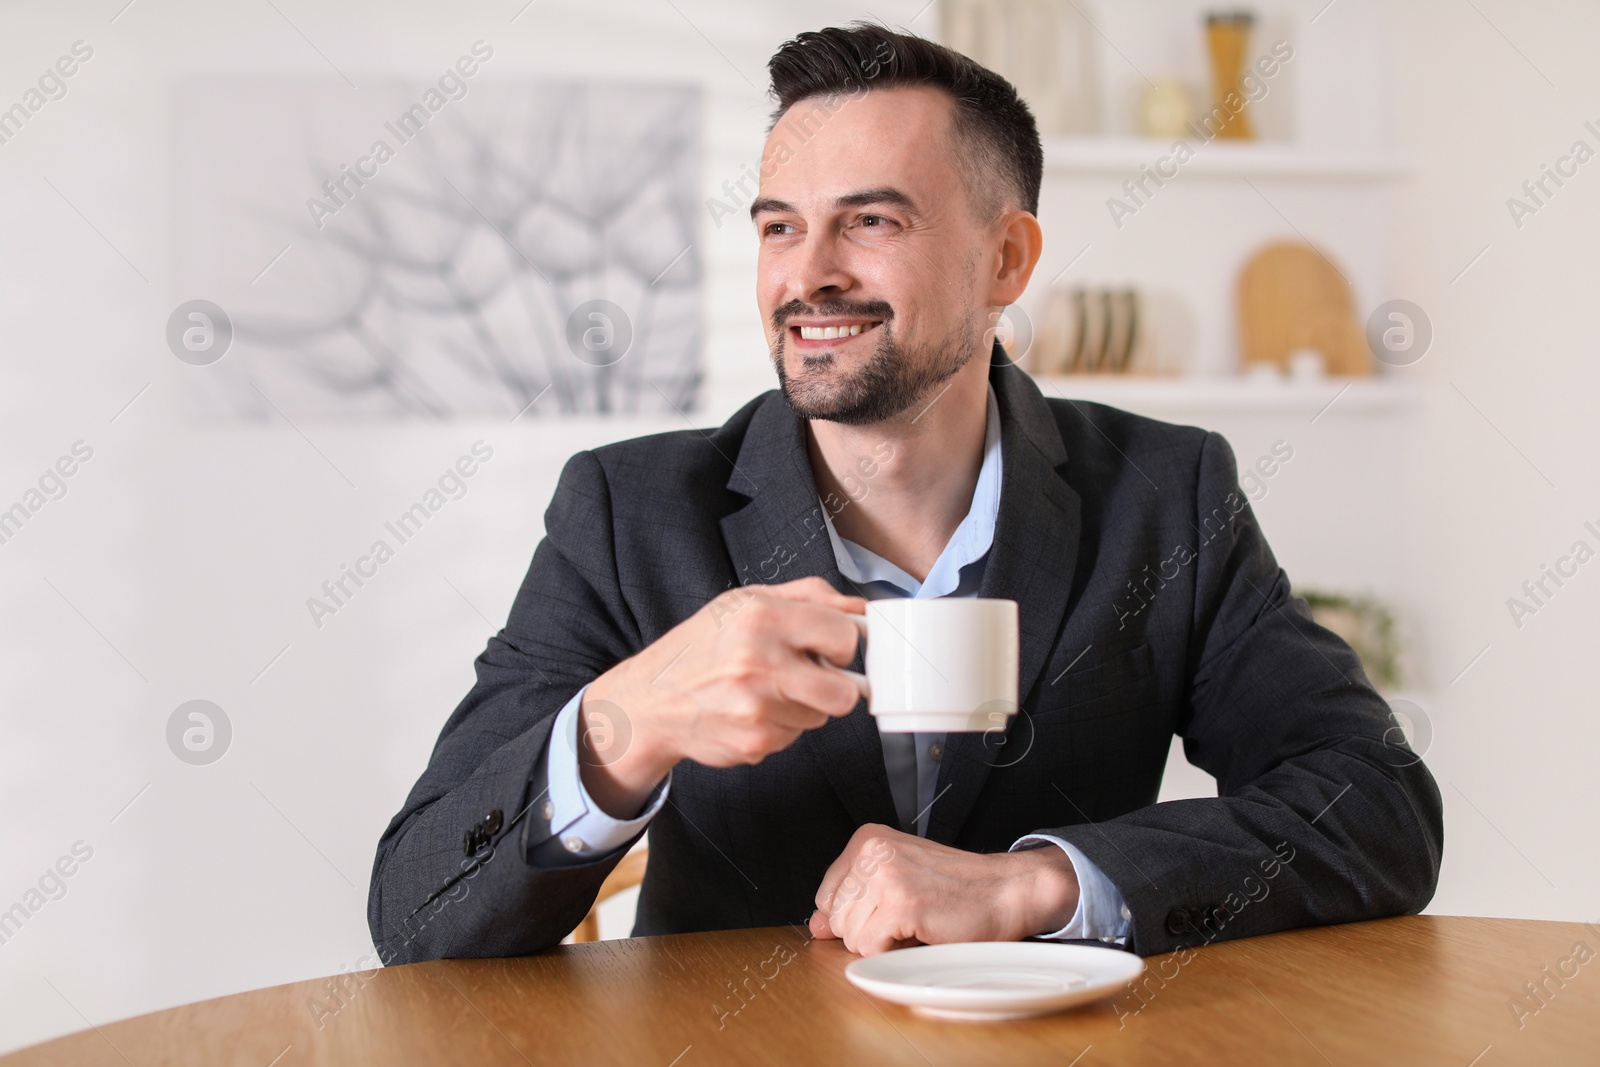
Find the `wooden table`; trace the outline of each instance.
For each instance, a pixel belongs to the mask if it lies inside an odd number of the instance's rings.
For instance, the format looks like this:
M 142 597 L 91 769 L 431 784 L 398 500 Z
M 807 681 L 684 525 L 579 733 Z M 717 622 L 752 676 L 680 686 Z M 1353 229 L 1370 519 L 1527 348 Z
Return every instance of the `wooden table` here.
M 1151 959 L 1142 987 L 1095 1006 L 1044 1018 L 995 1024 L 935 1021 L 868 997 L 848 984 L 841 971 L 854 957 L 836 941 L 812 942 L 801 928 L 776 928 L 597 942 L 524 958 L 438 961 L 346 976 L 342 994 L 327 980 L 306 981 L 207 1001 L 106 1025 L 0 1058 L 0 1067 L 43 1065 L 233 1064 L 284 1067 L 306 1064 L 639 1064 L 662 1067 L 725 1063 L 1077 1064 L 1449 1064 L 1455 1067 L 1600 1062 L 1600 926 L 1494 919 L 1414 916 L 1264 936 Z M 1544 983 L 1543 1004 L 1528 998 L 1524 982 Z

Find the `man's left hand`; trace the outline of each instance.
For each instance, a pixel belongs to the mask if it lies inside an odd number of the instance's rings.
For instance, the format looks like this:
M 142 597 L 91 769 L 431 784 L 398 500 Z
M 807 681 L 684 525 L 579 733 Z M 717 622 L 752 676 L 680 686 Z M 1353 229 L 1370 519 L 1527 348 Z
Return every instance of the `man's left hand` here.
M 982 854 L 956 849 L 881 825 L 860 826 L 839 858 L 828 869 L 818 890 L 809 930 L 818 938 L 840 937 L 850 951 L 869 956 L 911 939 L 927 944 L 1018 939 L 1056 931 L 1067 924 L 1077 908 L 1079 888 L 1074 868 L 1064 851 L 1051 845 L 1017 852 Z

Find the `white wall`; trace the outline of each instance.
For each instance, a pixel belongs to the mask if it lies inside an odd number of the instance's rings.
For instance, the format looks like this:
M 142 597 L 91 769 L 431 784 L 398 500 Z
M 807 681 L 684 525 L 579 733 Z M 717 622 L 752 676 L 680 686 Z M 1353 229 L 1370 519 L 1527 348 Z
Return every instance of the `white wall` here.
M 1395 17 L 1403 141 L 1417 163 L 1417 175 L 1398 210 L 1398 280 L 1436 324 L 1436 348 L 1421 365 L 1430 387 L 1412 509 L 1391 520 L 1407 532 L 1428 664 L 1439 693 L 1429 760 L 1446 798 L 1447 844 L 1435 911 L 1591 920 L 1600 915 L 1600 869 L 1591 828 L 1600 809 L 1600 777 L 1594 773 L 1600 730 L 1594 711 L 1600 676 L 1600 568 L 1587 566 L 1519 630 L 1505 602 L 1582 536 L 1584 520 L 1600 520 L 1600 422 L 1595 415 L 1600 386 L 1594 329 L 1597 236 L 1600 232 L 1600 165 L 1591 162 L 1518 230 L 1505 202 L 1580 138 L 1599 151 L 1600 139 L 1582 124 L 1600 118 L 1595 67 L 1584 49 L 1600 32 L 1600 11 L 1585 3 L 1518 4 L 1399 4 Z
M 471 683 L 471 660 L 505 615 L 533 548 L 560 463 L 575 449 L 681 422 L 303 426 L 195 426 L 180 415 L 184 374 L 161 340 L 167 313 L 194 294 L 173 288 L 174 173 L 168 83 L 198 69 L 300 71 L 346 89 L 305 37 L 347 73 L 428 77 L 476 37 L 494 41 L 497 61 L 483 76 L 665 77 L 707 86 L 705 196 L 759 157 L 765 59 L 786 36 L 864 14 L 848 4 L 574 3 L 511 0 L 447 15 L 435 5 L 278 3 L 305 38 L 270 7 L 112 1 L 0 13 L 0 101 L 8 103 L 78 38 L 96 55 L 13 142 L 0 146 L 0 501 L 9 504 L 79 438 L 95 455 L 0 553 L 3 737 L 0 753 L 0 908 L 8 907 L 79 839 L 94 855 L 0 952 L 0 1049 L 174 1003 L 341 970 L 369 951 L 364 895 L 376 838 L 424 763 L 440 724 Z M 1594 643 L 1600 564 L 1587 567 L 1518 631 L 1503 602 L 1600 517 L 1591 323 L 1600 162 L 1588 167 L 1518 231 L 1503 201 L 1568 146 L 1599 113 L 1584 42 L 1595 40 L 1600 15 L 1581 3 L 1417 2 L 1392 15 L 1400 142 L 1418 166 L 1394 216 L 1394 284 L 1432 316 L 1438 340 L 1416 374 L 1426 389 L 1406 507 L 1329 516 L 1324 541 L 1280 513 L 1298 501 L 1289 482 L 1262 515 L 1287 567 L 1316 567 L 1345 524 L 1391 529 L 1393 556 L 1372 566 L 1410 576 L 1392 595 L 1409 609 L 1436 734 L 1429 758 L 1446 796 L 1448 837 L 1437 911 L 1574 919 L 1600 916 L 1592 826 L 1597 811 Z M 742 227 L 704 228 L 709 390 L 697 422 L 711 424 L 771 380 L 752 295 L 753 240 Z M 336 617 L 314 630 L 303 600 L 479 437 L 497 450 L 465 499 L 450 506 Z M 180 764 L 165 747 L 164 724 L 177 704 L 201 697 L 224 707 L 236 731 L 226 758 L 206 768 Z M 1340 0 L 1301 33 L 1338 39 L 1343 20 L 1375 17 L 1372 0 Z M 892 25 L 918 16 L 922 0 L 873 6 Z M 936 9 L 912 27 L 936 35 Z M 1351 478 L 1374 477 L 1370 456 Z

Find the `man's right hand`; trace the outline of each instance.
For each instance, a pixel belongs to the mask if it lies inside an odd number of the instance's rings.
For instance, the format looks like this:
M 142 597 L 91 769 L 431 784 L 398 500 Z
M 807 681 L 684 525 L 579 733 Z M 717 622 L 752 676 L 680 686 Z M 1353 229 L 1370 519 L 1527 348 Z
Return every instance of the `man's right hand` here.
M 866 599 L 840 594 L 818 576 L 780 584 L 748 586 L 725 591 L 643 650 L 600 675 L 584 693 L 579 716 L 579 755 L 583 787 L 608 815 L 623 819 L 636 817 L 656 784 L 683 758 L 714 767 L 753 764 L 793 743 L 802 732 L 849 713 L 863 694 L 855 677 L 826 665 L 849 666 L 856 654 Z

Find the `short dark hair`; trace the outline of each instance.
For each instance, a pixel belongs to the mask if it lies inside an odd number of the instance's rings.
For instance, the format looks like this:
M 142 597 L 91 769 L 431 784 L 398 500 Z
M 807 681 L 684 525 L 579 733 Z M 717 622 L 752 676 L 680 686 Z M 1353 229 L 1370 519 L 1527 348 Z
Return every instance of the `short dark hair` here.
M 990 221 L 1006 208 L 1009 191 L 1017 206 L 1037 215 L 1044 156 L 1034 115 L 1009 81 L 960 53 L 915 35 L 895 32 L 884 26 L 859 19 L 848 26 L 803 32 L 783 44 L 769 61 L 770 94 L 778 101 L 767 129 L 768 135 L 792 104 L 812 97 L 859 93 L 865 90 L 924 85 L 944 90 L 953 100 L 951 139 L 977 218 Z

